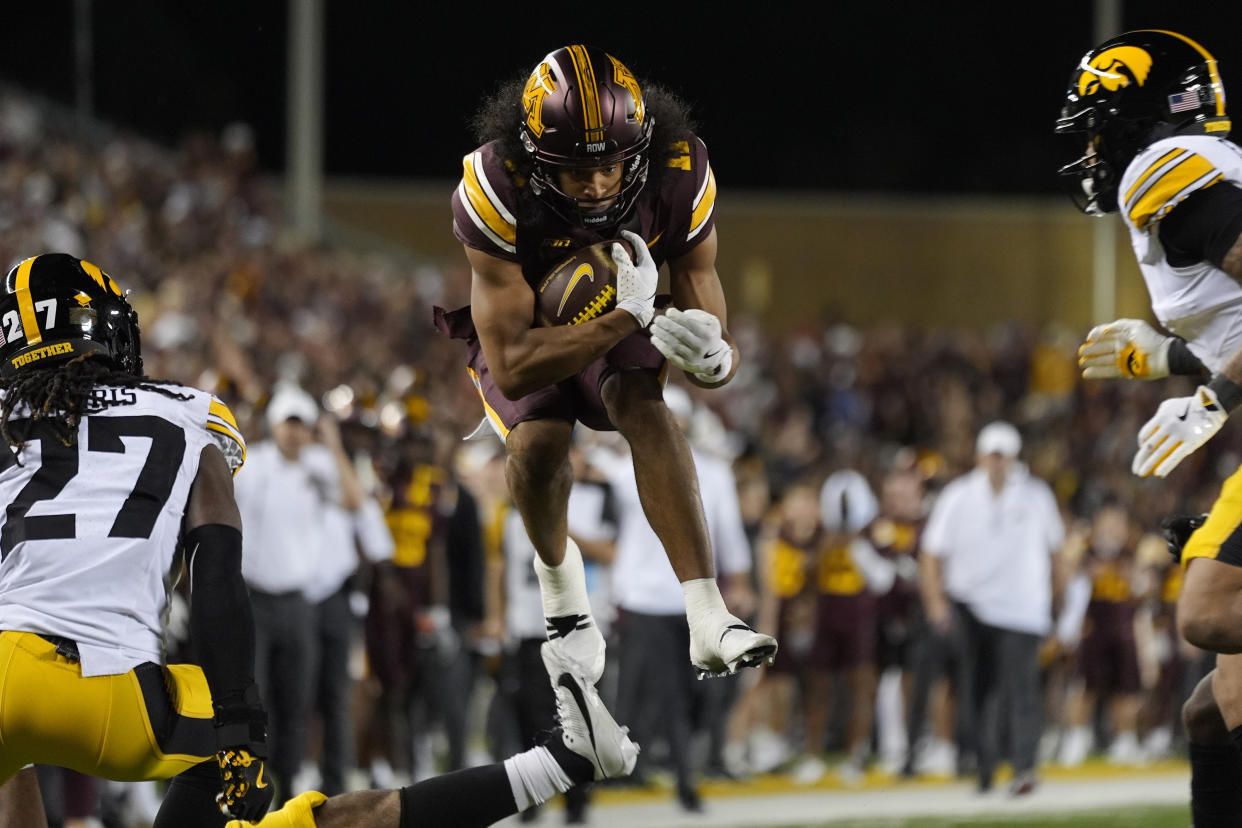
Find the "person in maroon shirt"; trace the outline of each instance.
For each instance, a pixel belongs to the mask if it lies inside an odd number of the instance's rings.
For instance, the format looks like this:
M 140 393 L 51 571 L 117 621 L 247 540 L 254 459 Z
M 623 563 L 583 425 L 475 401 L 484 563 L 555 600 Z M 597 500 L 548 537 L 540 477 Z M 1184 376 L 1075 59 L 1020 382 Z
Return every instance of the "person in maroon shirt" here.
M 1106 702 L 1111 740 L 1108 759 L 1116 764 L 1136 764 L 1141 758 L 1136 727 L 1143 689 L 1134 619 L 1141 604 L 1147 600 L 1151 581 L 1138 568 L 1135 553 L 1137 537 L 1128 511 L 1120 502 L 1108 501 L 1092 517 L 1092 526 L 1080 568 L 1092 586 L 1077 653 L 1077 671 L 1081 681 L 1075 684 L 1066 703 L 1070 729 L 1061 743 L 1060 762 L 1071 766 L 1081 764 L 1094 744 L 1091 722 L 1097 703 Z
M 691 634 L 690 659 L 700 674 L 720 675 L 773 658 L 778 645 L 728 612 L 716 584 L 712 555 L 688 446 L 661 397 L 668 361 L 699 387 L 718 387 L 734 376 L 740 357 L 726 326 L 726 302 L 716 269 L 715 182 L 704 143 L 693 133 L 684 103 L 652 83 L 641 85 L 625 64 L 592 46 L 571 45 L 554 50 L 484 104 L 474 122 L 482 145 L 464 157 L 462 181 L 452 196 L 453 229 L 472 268 L 471 305 L 452 311 L 434 310 L 438 330 L 467 342 L 467 368 L 482 398 L 489 423 L 506 443 L 508 487 L 538 555 L 537 564 L 549 638 L 597 681 L 604 666 L 604 643 L 588 605 L 580 552 L 567 534 L 566 513 L 571 474 L 568 452 L 574 425 L 619 432 L 629 443 L 644 510 L 684 588 Z M 533 286 L 574 248 L 621 237 L 632 246 L 633 258 L 618 244 L 612 250 L 618 266 L 616 308 L 578 326 L 537 327 Z M 667 263 L 671 305 L 656 315 L 658 267 Z
M 899 721 L 889 721 L 877 706 L 877 741 L 885 762 L 896 763 L 902 761 L 896 754 L 903 734 L 905 743 L 899 750 L 908 750 L 910 738 L 905 719 L 909 712 L 919 630 L 922 623 L 922 609 L 917 580 L 918 567 L 917 563 L 918 547 L 926 518 L 923 475 L 913 465 L 895 467 L 885 475 L 881 485 L 880 512 L 862 534 L 881 556 L 892 562 L 896 575 L 889 590 L 878 597 L 876 602 L 877 668 L 881 696 L 886 677 L 896 675 L 900 706 L 897 712 Z

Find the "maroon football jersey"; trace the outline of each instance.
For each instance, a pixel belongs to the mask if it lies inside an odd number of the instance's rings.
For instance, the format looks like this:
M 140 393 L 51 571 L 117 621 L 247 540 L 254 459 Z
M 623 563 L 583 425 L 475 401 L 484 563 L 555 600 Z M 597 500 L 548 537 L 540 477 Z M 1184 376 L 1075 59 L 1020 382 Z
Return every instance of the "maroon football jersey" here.
M 926 521 L 922 519 L 914 521 L 882 516 L 871 523 L 863 532 L 880 555 L 890 559 L 905 557 L 917 560 L 920 540 Z M 921 601 L 917 581 L 908 581 L 899 577 L 894 582 L 889 592 L 879 598 L 878 610 L 881 617 L 886 619 L 907 617 Z
M 1112 638 L 1118 637 L 1127 638 L 1132 637 L 1134 619 L 1139 603 L 1139 596 L 1135 595 L 1132 584 L 1134 563 L 1132 550 L 1126 549 L 1119 558 L 1102 561 L 1090 547 L 1086 554 L 1086 567 L 1091 577 L 1092 593 L 1086 612 L 1087 627 L 1090 631 Z
M 515 174 L 512 165 L 499 155 L 498 142 L 491 142 L 463 157 L 463 177 L 452 197 L 453 233 L 465 245 L 501 259 L 519 263 L 527 282 L 534 287 L 552 267 L 574 250 L 606 239 L 597 230 L 580 227 L 548 209 L 532 210 L 526 181 Z M 645 239 L 657 266 L 686 254 L 709 235 L 714 223 L 716 185 L 704 143 L 690 133 L 685 140 L 674 143 L 674 153 L 657 187 L 649 181 L 620 227 L 607 229 L 610 237 L 619 229 L 631 230 Z

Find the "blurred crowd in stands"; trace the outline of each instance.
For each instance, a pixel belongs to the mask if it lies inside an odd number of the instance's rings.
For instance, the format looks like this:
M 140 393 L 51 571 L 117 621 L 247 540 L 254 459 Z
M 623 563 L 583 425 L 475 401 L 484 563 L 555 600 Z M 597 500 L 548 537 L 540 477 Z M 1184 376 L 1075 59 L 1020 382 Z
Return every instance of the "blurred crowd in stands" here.
M 751 555 L 752 618 L 770 632 L 781 624 L 781 660 L 774 668 L 720 680 L 726 694 L 690 684 L 695 778 L 777 772 L 814 784 L 836 769 L 845 784 L 875 772 L 952 775 L 968 771 L 969 751 L 955 742 L 952 684 L 931 684 L 926 711 L 910 717 L 913 656 L 924 630 L 913 566 L 897 563 L 883 591 L 859 567 L 854 582 L 875 601 L 863 644 L 846 660 L 817 661 L 818 637 L 841 634 L 823 620 L 818 594 L 837 590 L 854 561 L 847 549 L 862 541 L 891 561 L 917 556 L 919 531 L 940 486 L 974 466 L 975 435 L 983 423 L 1007 419 L 1023 433 L 1022 460 L 1055 491 L 1069 540 L 1061 555 L 1071 584 L 1058 599 L 1058 627 L 1041 652 L 1045 714 L 1043 760 L 1076 765 L 1094 753 L 1125 764 L 1177 755 L 1180 701 L 1206 669 L 1204 656 L 1178 640 L 1171 621 L 1179 571 L 1165 552 L 1158 521 L 1168 514 L 1205 512 L 1224 476 L 1242 462 L 1242 431 L 1227 428 L 1164 480 L 1139 480 L 1128 471 L 1137 430 L 1177 383 L 1080 382 L 1075 359 L 1080 331 L 1003 322 L 973 331 L 901 324 L 856 325 L 832 314 L 801 326 L 767 325 L 735 307 L 728 323 L 744 359 L 734 381 L 715 391 L 686 387 L 689 438 L 700 451 L 727 462 L 735 478 L 740 521 Z M 276 200 L 255 168 L 253 137 L 244 125 L 190 138 L 174 151 L 98 126 L 86 130 L 70 116 L 8 92 L 0 97 L 0 259 L 9 264 L 40 252 L 63 251 L 92 260 L 128 288 L 140 317 L 147 374 L 210 389 L 231 406 L 252 445 L 269 436 L 264 411 L 275 389 L 290 384 L 305 390 L 335 419 L 366 496 L 382 508 L 392 540 L 391 558 L 377 562 L 363 555 L 348 586 L 357 624 L 350 663 L 354 741 L 346 786 L 387 785 L 503 755 L 522 738 L 511 655 L 517 643 L 497 602 L 508 588 L 495 572 L 507 554 L 501 444 L 487 432 L 466 441 L 485 415 L 465 370 L 462 345 L 435 334 L 431 305 L 455 307 L 468 301 L 466 261 L 438 262 L 305 242 L 284 232 Z M 1104 648 L 1132 648 L 1136 674 L 1085 677 L 1080 655 L 1093 634 L 1094 602 L 1122 604 L 1126 631 Z M 622 450 L 605 434 L 583 434 L 578 479 L 606 486 L 610 478 L 590 458 Z M 590 563 L 601 603 L 608 601 L 609 532 L 601 532 Z M 640 734 L 651 785 L 669 754 L 656 728 Z M 321 783 L 313 759 L 322 753 L 322 728 L 311 717 L 302 786 Z M 847 489 L 853 519 L 840 520 L 841 489 L 843 472 L 855 473 Z M 611 665 L 604 696 L 618 686 Z

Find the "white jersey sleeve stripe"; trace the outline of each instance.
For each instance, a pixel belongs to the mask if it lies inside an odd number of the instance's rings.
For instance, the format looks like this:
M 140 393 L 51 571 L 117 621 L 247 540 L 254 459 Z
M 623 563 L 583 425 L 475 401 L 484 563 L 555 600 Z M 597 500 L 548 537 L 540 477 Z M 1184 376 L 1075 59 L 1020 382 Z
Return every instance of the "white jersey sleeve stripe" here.
M 479 214 L 466 192 L 464 179 L 458 188 L 458 195 L 465 211 L 475 226 L 486 235 L 491 242 L 507 252 L 516 253 L 516 245 L 508 242 L 493 232 L 484 219 Z
M 1181 148 L 1175 148 L 1159 158 L 1148 167 L 1135 181 L 1126 193 L 1122 201 L 1125 205 L 1130 205 L 1137 192 L 1156 172 L 1175 160 L 1185 155 L 1188 151 Z
M 716 184 L 713 170 L 709 166 L 702 186 L 694 199 L 692 210 L 690 231 L 687 235 L 687 239 L 692 239 L 705 227 L 714 209 L 716 193 Z
M 1214 183 L 1221 178 L 1219 173 L 1209 160 L 1200 155 L 1192 153 L 1178 160 L 1158 177 L 1154 177 L 1141 195 L 1136 198 L 1129 212 L 1130 221 L 1140 229 L 1145 229 L 1150 222 L 1161 218 L 1178 203 L 1192 192 Z
M 487 180 L 482 164 L 482 154 L 477 151 L 466 156 L 463 160 L 463 176 L 459 191 L 463 204 L 467 206 L 475 223 L 491 237 L 499 237 L 501 245 L 507 245 L 511 252 L 516 241 L 516 219 L 496 196 L 495 192 Z

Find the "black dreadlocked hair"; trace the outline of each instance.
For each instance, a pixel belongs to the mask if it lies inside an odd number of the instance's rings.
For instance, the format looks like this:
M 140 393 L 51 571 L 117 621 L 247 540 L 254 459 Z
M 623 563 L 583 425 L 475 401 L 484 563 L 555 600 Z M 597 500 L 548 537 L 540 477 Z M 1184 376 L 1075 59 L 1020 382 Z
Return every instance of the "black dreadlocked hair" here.
M 29 408 L 29 418 L 32 423 L 47 423 L 64 445 L 73 445 L 76 441 L 78 426 L 82 417 L 105 410 L 114 403 L 95 393 L 95 389 L 104 385 L 152 391 L 173 399 L 185 401 L 193 398 L 164 387 L 175 383 L 138 376 L 116 369 L 98 353 L 87 353 L 68 361 L 47 367 L 26 370 L 6 380 L 3 386 L 3 398 L 0 404 L 0 434 L 9 446 L 20 449 L 26 443 L 11 433 L 9 426 L 11 413 L 23 407 Z
M 529 178 L 533 163 L 522 144 L 519 129 L 525 117 L 522 101 L 523 92 L 529 75 L 528 71 L 501 84 L 480 106 L 471 120 L 471 126 L 480 145 L 499 140 L 502 157 L 512 164 L 513 173 L 524 180 Z M 643 189 L 647 191 L 658 191 L 662 177 L 667 173 L 669 160 L 684 152 L 674 149 L 674 143 L 697 131 L 697 125 L 691 117 L 689 105 L 674 92 L 656 83 L 639 80 L 647 116 L 655 119 L 652 133 L 648 179 Z

